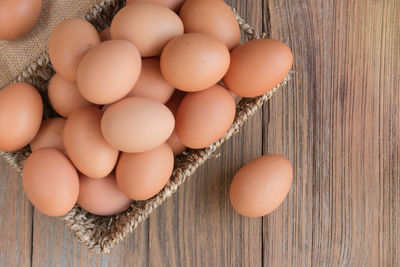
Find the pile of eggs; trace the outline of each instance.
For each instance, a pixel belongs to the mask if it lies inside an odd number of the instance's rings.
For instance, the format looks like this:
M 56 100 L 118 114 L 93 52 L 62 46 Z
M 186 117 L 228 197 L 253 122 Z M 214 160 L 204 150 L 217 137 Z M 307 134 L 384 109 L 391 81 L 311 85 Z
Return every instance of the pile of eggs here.
M 94 214 L 105 216 L 117 214 L 127 209 L 133 201 L 147 200 L 156 195 L 168 182 L 174 168 L 174 156 L 182 153 L 186 148 L 199 149 L 207 147 L 222 137 L 231 126 L 235 118 L 236 106 L 235 97 L 255 97 L 266 93 L 284 80 L 292 65 L 292 52 L 283 42 L 270 39 L 259 39 L 240 44 L 240 27 L 230 7 L 221 0 L 163 1 L 164 5 L 153 1 L 141 2 L 132 0 L 115 15 L 110 26 L 99 34 L 91 23 L 75 18 L 65 20 L 55 27 L 50 36 L 48 47 L 49 57 L 56 72 L 48 85 L 48 98 L 53 108 L 61 117 L 42 120 L 43 110 L 42 99 L 34 87 L 25 83 L 14 83 L 0 91 L 0 150 L 15 151 L 29 144 L 32 152 L 26 161 L 23 172 L 23 187 L 29 199 L 38 210 L 50 216 L 65 215 L 76 203 L 84 209 Z M 279 156 L 264 156 L 241 169 L 233 180 L 230 196 L 233 207 L 241 214 L 252 217 L 262 216 L 278 207 L 288 193 L 292 177 L 292 169 L 287 160 Z M 174 12 L 180 9 L 179 16 Z

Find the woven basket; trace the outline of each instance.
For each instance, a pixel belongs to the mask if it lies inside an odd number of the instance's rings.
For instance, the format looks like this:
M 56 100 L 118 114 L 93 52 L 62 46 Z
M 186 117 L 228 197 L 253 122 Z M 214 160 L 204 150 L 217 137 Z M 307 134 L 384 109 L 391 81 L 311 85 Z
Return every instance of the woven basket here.
M 287 77 L 283 82 L 263 96 L 249 99 L 242 99 L 237 106 L 236 117 L 232 126 L 220 140 L 205 149 L 197 150 L 189 150 L 176 157 L 174 170 L 169 182 L 156 196 L 149 200 L 134 202 L 128 210 L 118 215 L 105 217 L 90 214 L 76 205 L 66 216 L 62 218 L 68 228 L 78 240 L 91 250 L 97 253 L 108 254 L 113 247 L 136 228 L 138 224 L 146 219 L 153 210 L 159 206 L 179 188 L 196 170 L 200 166 L 226 141 L 234 134 L 238 132 L 243 123 L 259 110 L 263 103 L 270 99 L 276 90 L 287 82 Z M 48 83 L 54 72 L 46 52 L 37 61 L 30 66 L 18 77 L 16 81 L 27 82 L 35 86 L 42 95 L 44 102 L 44 119 L 58 116 L 51 107 L 46 94 Z M 115 0 L 105 0 L 94 6 L 90 13 L 84 17 L 95 26 L 99 31 L 108 26 L 116 12 L 125 5 L 125 1 Z M 28 146 L 18 151 L 12 153 L 0 151 L 0 155 L 5 158 L 8 163 L 21 173 L 25 161 L 31 152 Z M 247 41 L 266 37 L 266 33 L 258 34 L 233 10 Z

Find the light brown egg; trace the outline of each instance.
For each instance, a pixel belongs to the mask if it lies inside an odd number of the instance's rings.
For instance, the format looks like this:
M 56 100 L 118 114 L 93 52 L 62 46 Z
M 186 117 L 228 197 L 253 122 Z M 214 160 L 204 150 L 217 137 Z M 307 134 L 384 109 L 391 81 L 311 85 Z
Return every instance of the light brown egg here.
M 101 122 L 101 127 L 104 138 L 115 148 L 121 151 L 132 153 L 142 152 L 150 150 L 159 146 L 165 142 L 171 134 L 174 128 L 174 117 L 170 110 L 165 105 L 150 99 L 139 97 L 127 97 L 120 101 L 109 106 L 104 113 Z
M 186 94 L 187 93 L 179 90 L 176 90 L 170 99 L 166 104 L 166 106 L 170 109 L 174 116 L 175 117 L 180 104 Z M 171 135 L 166 142 L 172 149 L 174 154 L 174 155 L 178 155 L 182 153 L 186 150 L 186 148 L 182 143 L 177 135 L 175 130 L 174 130 Z
M 229 5 L 227 5 L 223 0 L 189 0 L 184 3 L 180 12 L 180 17 L 184 25 L 185 33 L 196 32 L 207 34 L 226 44 L 229 49 L 232 49 L 240 43 L 241 34 L 239 25 L 233 12 Z
M 78 205 L 87 211 L 93 214 L 103 216 L 108 216 L 115 215 L 124 211 L 128 209 L 132 202 L 133 201 L 120 191 L 117 185 L 114 172 L 102 179 L 93 179 L 81 174 L 79 177 L 80 186 L 79 191 L 79 196 L 77 201 Z
M 170 9 L 175 11 L 175 12 L 179 11 L 179 10 L 182 5 L 186 0 L 127 0 L 126 3 L 129 4 L 136 2 L 149 2 L 162 5 L 167 7 Z
M 219 85 L 214 85 L 208 89 L 198 92 L 187 94 L 180 105 L 176 117 L 176 125 L 175 130 L 179 138 L 185 146 L 196 149 L 204 148 L 215 142 L 222 137 L 231 126 L 234 120 L 236 108 L 233 97 L 228 90 Z
M 79 191 L 79 181 L 77 172 L 73 165 L 63 153 L 53 148 L 40 148 L 32 153 L 28 158 L 25 163 L 22 176 L 23 186 L 24 190 L 30 201 L 39 211 L 49 216 L 60 216 L 64 215 L 73 208 L 77 200 Z
M 207 89 L 221 80 L 229 68 L 230 58 L 229 50 L 225 44 L 207 35 L 200 33 L 189 33 L 176 38 L 169 42 L 162 52 L 160 64 L 162 73 L 166 81 L 177 89 L 188 92 L 192 92 Z
M 77 18 L 73 18 L 65 20 L 56 26 L 50 36 L 48 47 L 48 51 L 51 62 L 56 71 L 66 79 L 73 82 L 76 81 L 76 78 L 78 66 L 82 58 L 89 49 L 100 43 L 100 38 L 98 33 L 94 26 L 85 20 Z
M 183 25 L 178 15 L 166 7 L 161 5 L 148 2 L 134 2 L 121 9 L 115 16 L 111 24 L 111 34 L 113 39 L 122 39 L 127 40 L 134 44 L 138 49 L 142 57 L 149 57 L 159 55 L 166 44 L 173 38 L 183 34 Z
M 107 104 L 115 102 L 127 95 L 133 87 L 137 81 L 141 70 L 141 59 L 138 51 L 134 45 L 124 40 L 109 40 L 101 43 L 97 46 L 89 51 L 82 59 L 78 69 L 77 80 L 78 88 L 82 96 L 92 103 L 99 104 Z
M 35 138 L 34 138 L 30 144 L 30 147 L 32 152 L 40 148 L 47 147 L 56 149 L 66 154 L 63 141 L 63 131 L 66 120 L 62 118 L 51 118 L 43 121 L 39 131 Z
M 42 7 L 42 0 L 2 0 L 0 3 L 0 40 L 15 40 L 20 38 L 32 30 L 36 23 L 40 15 Z
M 230 186 L 230 201 L 234 209 L 241 215 L 249 217 L 260 217 L 270 213 L 280 206 L 289 192 L 293 176 L 293 170 L 289 161 L 285 158 L 278 155 L 265 155 L 248 163 L 237 172 Z
M 100 32 L 100 38 L 101 42 L 108 41 L 108 40 L 112 40 L 110 29 L 110 27 L 108 27 L 106 28 Z
M 65 148 L 69 157 L 78 170 L 87 176 L 93 178 L 103 178 L 111 173 L 117 161 L 119 151 L 107 143 L 102 134 L 100 125 L 103 112 L 94 107 L 83 107 L 73 112 L 68 118 L 64 127 L 63 139 Z
M 237 95 L 244 97 L 254 97 L 262 95 L 266 93 L 282 82 L 291 69 L 293 61 L 292 53 L 287 45 L 280 41 L 271 39 L 260 39 L 245 43 L 231 51 L 231 64 L 224 78 L 224 82 L 227 87 Z
M 88 101 L 81 95 L 75 82 L 71 82 L 62 77 L 60 74 L 56 73 L 51 79 L 49 83 L 48 90 L 48 95 L 50 103 L 54 110 L 60 115 L 66 118 L 75 110 L 81 107 L 88 106 L 93 106 L 93 104 Z
M 43 106 L 41 97 L 37 90 L 32 85 L 25 83 L 14 83 L 0 90 L 0 150 L 7 151 L 14 151 L 22 148 L 30 143 L 36 135 L 41 125 L 43 110 Z
M 150 198 L 157 194 L 165 185 L 171 176 L 174 164 L 174 157 L 171 148 L 166 144 L 162 144 L 161 146 L 149 151 L 141 153 L 122 153 L 118 162 L 116 169 L 116 178 L 118 186 L 123 193 L 132 199 L 137 200 L 145 200 Z
M 160 62 L 159 58 L 144 58 L 142 61 L 142 67 L 140 75 L 136 83 L 133 88 L 129 93 L 128 96 L 137 96 L 149 98 L 161 103 L 166 103 L 174 92 L 175 88 L 166 82 L 163 77 L 161 73 L 160 66 Z

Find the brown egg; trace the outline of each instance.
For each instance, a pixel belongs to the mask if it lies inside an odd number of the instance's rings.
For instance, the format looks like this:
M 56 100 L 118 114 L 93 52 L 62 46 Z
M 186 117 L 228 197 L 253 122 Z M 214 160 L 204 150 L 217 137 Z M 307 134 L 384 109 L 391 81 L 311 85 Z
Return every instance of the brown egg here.
M 66 154 L 63 141 L 63 131 L 66 120 L 62 118 L 49 118 L 51 119 L 44 120 L 37 135 L 30 144 L 30 147 L 32 152 L 40 148 L 47 147 L 56 149 Z
M 161 146 L 149 151 L 141 153 L 122 153 L 118 162 L 116 169 L 116 178 L 118 186 L 123 193 L 132 199 L 137 200 L 145 200 L 150 198 L 157 194 L 165 185 L 171 176 L 174 164 L 174 157 L 171 148 L 166 144 L 162 144 Z
M 38 132 L 41 124 L 43 111 L 43 106 L 41 97 L 37 90 L 32 85 L 25 83 L 14 83 L 0 90 L 0 150 L 7 151 L 14 151 L 22 148 L 30 143 Z
M 79 191 L 79 181 L 77 171 L 65 155 L 59 151 L 53 148 L 40 148 L 32 153 L 28 158 L 25 163 L 22 176 L 24 190 L 30 201 L 39 211 L 49 216 L 60 216 L 64 215 L 73 208 L 77 200 Z
M 110 174 L 114 167 L 117 161 L 119 151 L 108 144 L 102 135 L 100 125 L 103 112 L 94 107 L 83 107 L 73 112 L 68 118 L 65 124 L 63 136 L 64 144 L 67 154 L 78 170 L 87 176 L 93 178 L 103 178 Z
M 104 113 L 101 122 L 101 127 L 103 135 L 107 142 L 117 149 L 121 151 L 132 153 L 142 152 L 150 150 L 159 146 L 165 142 L 171 134 L 174 128 L 174 119 L 173 115 L 165 105 L 150 99 L 139 97 L 128 97 L 108 107 Z
M 56 71 L 66 79 L 73 82 L 76 81 L 76 78 L 78 66 L 82 58 L 89 49 L 100 43 L 100 38 L 98 33 L 94 26 L 85 20 L 77 18 L 73 18 L 65 20 L 56 26 L 50 36 L 48 47 L 48 51 L 51 62 Z
M 142 67 L 140 75 L 136 83 L 133 88 L 127 96 L 137 96 L 149 98 L 161 103 L 166 103 L 174 92 L 175 88 L 166 82 L 162 76 L 160 68 L 160 62 L 159 58 L 144 58 L 142 61 Z
M 180 12 L 180 17 L 184 25 L 185 33 L 196 32 L 207 34 L 226 44 L 229 49 L 232 49 L 240 43 L 241 34 L 239 25 L 233 12 L 229 5 L 227 5 L 223 0 L 189 0 L 184 3 Z
M 275 210 L 284 200 L 289 192 L 292 181 L 293 171 L 291 164 L 286 158 L 278 155 L 265 155 L 248 163 L 237 172 L 230 186 L 230 201 L 234 209 L 241 215 L 249 217 L 260 217 L 268 214 Z
M 132 202 L 133 201 L 120 191 L 117 185 L 114 172 L 102 179 L 93 179 L 81 174 L 79 177 L 80 186 L 79 191 L 79 196 L 77 201 L 78 205 L 87 211 L 93 214 L 103 216 L 109 216 L 117 214 L 122 212 L 128 209 Z
M 82 59 L 78 69 L 77 82 L 80 93 L 89 101 L 96 104 L 107 104 L 115 102 L 127 95 L 136 83 L 141 70 L 141 59 L 138 51 L 134 45 L 124 40 L 111 40 L 101 43 L 89 51 Z
M 108 40 L 112 40 L 110 29 L 110 27 L 108 27 L 106 28 L 100 32 L 100 38 L 101 42 L 107 41 Z
M 166 104 L 166 106 L 170 109 L 174 116 L 175 117 L 180 104 L 186 94 L 186 92 L 181 91 L 177 89 L 170 99 Z M 186 150 L 186 148 L 182 143 L 177 135 L 175 130 L 174 130 L 171 135 L 166 142 L 172 149 L 174 154 L 174 155 L 178 155 L 182 153 Z
M 293 56 L 288 46 L 280 41 L 271 39 L 261 39 L 248 42 L 232 50 L 231 55 L 231 64 L 227 73 L 224 78 L 224 82 L 227 87 L 237 95 L 244 97 L 254 97 L 262 95 L 266 93 L 282 82 L 291 69 L 293 61 Z
M 0 2 L 0 40 L 15 40 L 23 36 L 32 30 L 36 23 L 40 15 L 42 7 L 42 0 L 4 0 Z
M 122 39 L 127 40 L 134 44 L 138 49 L 142 57 L 148 57 L 160 55 L 163 48 L 171 39 L 177 36 L 182 35 L 184 30 L 182 22 L 178 16 L 171 10 L 161 5 L 148 2 L 135 2 L 121 9 L 115 16 L 111 24 L 111 34 L 114 39 Z
M 141 0 L 126 0 L 126 3 L 129 4 L 136 2 L 149 2 L 162 5 L 167 7 L 177 12 L 186 0 L 149 0 L 145 1 Z
M 48 90 L 48 95 L 50 103 L 54 110 L 60 115 L 66 118 L 75 110 L 81 107 L 88 106 L 93 106 L 93 104 L 88 101 L 81 95 L 75 82 L 71 82 L 62 77 L 60 74 L 56 73 L 51 79 L 49 83 Z
M 160 61 L 161 71 L 166 81 L 177 89 L 188 92 L 200 91 L 210 87 L 220 81 L 228 70 L 230 61 L 229 51 L 225 44 L 207 35 L 200 33 L 188 33 L 174 39 L 164 48 Z
M 234 120 L 236 108 L 234 100 L 231 94 L 226 89 L 219 85 L 214 85 L 208 89 L 198 92 L 187 94 L 180 105 L 176 117 L 176 125 L 175 129 L 179 138 L 185 146 L 196 149 L 204 148 L 212 144 L 222 137 L 231 126 Z

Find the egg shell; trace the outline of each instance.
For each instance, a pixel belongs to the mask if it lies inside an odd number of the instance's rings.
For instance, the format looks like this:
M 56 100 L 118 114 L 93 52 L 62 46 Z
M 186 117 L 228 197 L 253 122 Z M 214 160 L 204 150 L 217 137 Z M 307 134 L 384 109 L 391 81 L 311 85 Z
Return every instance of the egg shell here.
M 93 104 L 88 101 L 81 95 L 75 82 L 71 82 L 62 77 L 60 74 L 56 73 L 51 79 L 49 83 L 48 90 L 48 95 L 50 103 L 54 110 L 60 115 L 66 118 L 75 110 L 81 107 L 88 106 L 93 106 Z
M 93 214 L 101 216 L 108 216 L 115 215 L 124 211 L 128 209 L 132 202 L 133 201 L 120 191 L 117 185 L 114 172 L 102 179 L 93 179 L 81 174 L 79 177 L 79 181 L 80 185 L 79 194 L 77 202 L 80 207 Z
M 162 53 L 160 63 L 161 71 L 166 81 L 177 89 L 188 92 L 193 92 L 203 90 L 208 88 L 220 81 L 228 70 L 230 62 L 230 55 L 227 46 L 223 43 L 205 34 L 199 33 L 188 33 L 176 38 L 175 38 L 167 44 Z
M 66 154 L 63 141 L 63 131 L 66 120 L 62 118 L 49 118 L 51 119 L 44 120 L 36 136 L 30 144 L 30 147 L 32 152 L 38 149 L 45 147 L 54 148 Z
M 141 59 L 138 51 L 134 45 L 124 40 L 109 40 L 101 43 L 89 51 L 82 59 L 78 69 L 77 80 L 78 88 L 82 96 L 92 103 L 99 104 L 107 104 L 115 102 L 126 96 L 131 90 L 137 81 L 141 70 Z
M 137 2 L 149 2 L 162 5 L 167 7 L 172 10 L 176 12 L 180 9 L 182 5 L 186 0 L 126 0 L 126 4 L 129 4 Z
M 87 176 L 93 178 L 103 178 L 110 174 L 114 167 L 118 159 L 119 151 L 107 143 L 101 132 L 101 120 L 103 112 L 94 107 L 83 107 L 73 112 L 68 118 L 64 127 L 63 139 L 65 148 L 69 157 L 78 170 Z
M 160 66 L 160 62 L 159 58 L 152 57 L 154 58 L 144 58 L 142 61 L 142 66 L 140 75 L 136 83 L 133 88 L 129 93 L 128 96 L 137 96 L 149 98 L 161 103 L 166 103 L 170 98 L 174 92 L 175 88 L 166 82 L 163 77 L 161 73 Z
M 106 28 L 100 32 L 100 38 L 101 42 L 107 41 L 108 40 L 112 40 L 111 32 L 110 31 L 110 27 L 108 27 Z
M 127 40 L 134 44 L 138 49 L 142 57 L 148 57 L 160 55 L 163 48 L 171 39 L 177 36 L 182 35 L 184 31 L 182 22 L 177 14 L 165 6 L 148 2 L 135 2 L 121 9 L 114 17 L 111 24 L 111 34 L 113 39 L 122 39 Z
M 281 41 L 270 39 L 260 39 L 247 42 L 236 48 L 231 51 L 231 64 L 224 78 L 224 82 L 227 87 L 237 95 L 244 97 L 254 97 L 262 95 L 266 93 L 282 82 L 289 72 L 292 66 L 293 60 L 292 52 L 288 46 Z
M 234 120 L 236 108 L 233 97 L 228 90 L 219 85 L 214 85 L 208 89 L 198 92 L 192 93 L 188 93 L 180 104 L 176 117 L 176 125 L 175 130 L 182 143 L 187 147 L 197 149 L 204 148 L 212 144 L 222 137 L 231 126 Z
M 284 157 L 277 155 L 265 155 L 250 162 L 243 166 L 236 174 L 230 186 L 230 201 L 234 209 L 241 215 L 249 217 L 260 217 L 270 213 L 280 206 L 289 192 L 293 176 L 293 170 L 289 161 Z
M 116 178 L 118 186 L 123 193 L 132 199 L 137 200 L 146 200 L 156 195 L 165 185 L 171 176 L 174 164 L 174 157 L 171 148 L 166 144 L 162 144 L 161 146 L 149 151 L 141 153 L 122 153 L 118 162 L 116 169 Z
M 0 90 L 0 150 L 11 152 L 22 148 L 30 143 L 36 135 L 40 127 L 43 113 L 43 105 L 41 97 L 37 90 L 32 85 L 25 83 L 14 83 Z
M 166 104 L 166 106 L 170 109 L 174 116 L 175 117 L 180 104 L 186 94 L 187 93 L 179 90 L 176 90 L 170 99 Z M 174 155 L 178 155 L 182 153 L 186 150 L 186 148 L 182 143 L 177 135 L 175 130 L 174 130 L 171 135 L 166 142 L 169 145 L 173 151 Z
M 64 215 L 73 208 L 77 200 L 79 191 L 79 183 L 77 171 L 65 155 L 59 151 L 53 148 L 40 148 L 32 153 L 27 159 L 24 165 L 22 177 L 24 191 L 35 208 L 41 212 L 49 216 L 60 216 Z
M 42 7 L 42 0 L 4 0 L 0 2 L 0 40 L 15 40 L 20 38 L 32 30 L 36 23 L 40 15 Z
M 70 18 L 58 24 L 54 29 L 50 35 L 48 47 L 49 58 L 56 72 L 62 75 L 66 79 L 73 82 L 76 81 L 76 78 L 78 66 L 82 58 L 89 49 L 100 43 L 100 38 L 98 33 L 94 26 L 85 20 L 77 18 Z
M 103 135 L 107 142 L 120 151 L 134 153 L 147 151 L 156 148 L 165 142 L 171 134 L 174 128 L 174 117 L 170 110 L 165 105 L 150 99 L 139 97 L 128 97 L 108 107 L 104 113 L 101 122 L 101 127 Z
M 213 37 L 226 44 L 229 49 L 236 47 L 240 42 L 241 34 L 239 25 L 233 12 L 229 5 L 221 0 L 188 0 L 183 5 L 180 11 L 180 17 L 184 25 L 184 29 L 185 33 L 196 32 L 208 34 L 208 35 Z

